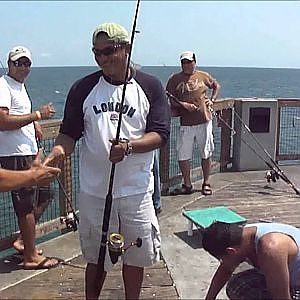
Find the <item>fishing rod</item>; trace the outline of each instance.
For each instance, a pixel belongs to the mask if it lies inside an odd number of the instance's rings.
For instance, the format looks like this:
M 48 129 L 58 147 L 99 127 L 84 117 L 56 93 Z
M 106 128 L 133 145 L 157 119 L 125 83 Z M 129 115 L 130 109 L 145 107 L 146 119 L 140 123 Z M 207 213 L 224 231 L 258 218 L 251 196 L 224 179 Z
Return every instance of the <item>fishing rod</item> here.
M 186 110 L 188 109 L 184 106 L 184 105 L 178 98 L 168 91 L 166 90 L 165 92 L 169 99 L 173 100 L 175 103 L 179 105 Z M 213 107 L 210 105 L 208 105 L 208 108 L 211 113 L 213 112 Z M 213 93 L 211 95 L 210 101 L 212 101 Z
M 71 201 L 59 177 L 59 175 L 56 175 L 55 178 L 59 186 L 59 187 L 62 191 L 67 202 L 69 209 L 66 216 L 61 217 L 60 220 L 61 223 L 65 223 L 67 229 L 72 229 L 74 232 L 77 231 L 79 222 L 79 219 L 74 209 Z M 38 144 L 40 150 L 41 148 L 45 157 L 47 156 L 47 152 L 46 154 L 44 147 L 41 147 L 40 142 Z
M 59 187 L 63 193 L 68 205 L 69 209 L 66 216 L 61 216 L 60 221 L 61 223 L 66 225 L 67 229 L 72 229 L 74 232 L 78 230 L 79 219 L 73 207 L 72 202 L 65 189 L 59 177 L 59 175 L 56 175 L 55 178 L 59 186 Z M 41 144 L 41 142 L 36 136 L 36 140 L 38 147 L 38 148 L 42 150 L 44 156 L 47 157 L 47 154 L 44 148 Z M 34 121 L 34 126 L 36 129 L 36 125 Z
M 284 180 L 296 193 L 298 195 L 300 195 L 300 193 L 296 187 L 283 172 L 280 168 L 278 164 L 275 162 L 267 151 L 260 143 L 256 138 L 249 128 L 248 128 L 250 134 L 253 138 L 255 140 L 256 144 L 263 148 L 265 153 L 273 164 L 273 166 L 267 161 L 263 158 L 263 156 L 258 153 L 253 146 L 250 145 L 245 139 L 241 137 L 242 142 L 246 144 L 254 153 L 254 154 L 262 160 L 270 169 L 271 170 L 266 173 L 265 179 L 266 178 L 268 182 L 276 182 L 276 180 L 280 178 Z M 218 117 L 223 123 L 228 128 L 234 133 L 232 134 L 236 134 L 236 132 L 219 114 Z M 238 113 L 234 112 L 238 117 L 238 118 L 242 125 L 246 128 L 248 127 L 242 120 L 237 114 Z
M 275 181 L 276 177 L 278 180 L 279 176 L 277 177 L 277 172 L 276 171 L 272 165 L 263 158 L 263 156 L 258 153 L 253 146 L 250 145 L 245 139 L 241 137 L 242 142 L 246 145 L 253 151 L 255 155 L 261 159 L 273 172 L 267 177 L 268 181 L 269 182 L 270 182 L 269 179 L 273 181 L 274 183 L 276 180 Z M 237 134 L 233 127 L 228 124 L 221 116 L 220 114 L 216 117 L 221 120 L 226 127 L 232 131 L 233 135 Z M 274 173 L 275 171 L 276 173 Z
M 110 234 L 109 241 L 107 239 L 108 232 L 110 219 L 111 210 L 113 198 L 112 194 L 113 188 L 114 178 L 116 163 L 112 163 L 111 168 L 109 182 L 108 192 L 106 196 L 104 212 L 102 226 L 102 233 L 100 246 L 97 264 L 98 265 L 96 277 L 96 286 L 98 286 L 99 279 L 101 275 L 104 271 L 104 264 L 106 252 L 106 247 L 108 247 L 110 258 L 113 264 L 117 262 L 119 256 L 126 250 L 130 247 L 133 246 L 141 247 L 143 241 L 139 238 L 134 242 L 133 242 L 125 249 L 123 248 L 124 244 L 124 238 L 121 234 L 115 233 Z M 131 35 L 130 46 L 129 53 L 128 53 L 126 69 L 120 106 L 123 107 L 125 99 L 125 94 L 128 81 L 128 77 L 130 69 L 130 65 L 133 43 L 136 31 L 137 20 L 140 2 L 142 0 L 137 0 L 134 19 Z M 122 109 L 121 109 L 118 116 L 118 121 L 115 140 L 118 142 L 120 139 L 120 135 L 122 120 Z
M 267 178 L 269 177 L 273 181 L 279 178 L 279 177 L 283 180 L 295 191 L 297 195 L 300 195 L 300 192 L 287 176 L 283 172 L 278 164 L 272 157 L 265 148 L 251 131 L 250 129 L 244 122 L 235 110 L 234 114 L 241 123 L 242 125 L 247 131 L 254 140 L 256 143 L 263 151 L 267 156 L 272 163 L 273 165 L 272 167 L 273 173 L 269 174 Z M 267 164 L 270 168 L 271 164 L 269 164 L 264 160 L 266 164 Z
M 55 178 L 58 184 L 60 189 L 63 193 L 68 205 L 69 209 L 66 216 L 61 216 L 60 219 L 61 224 L 65 224 L 67 229 L 71 229 L 75 232 L 78 228 L 79 220 L 78 216 L 77 216 L 74 208 L 73 207 L 72 202 L 65 189 L 59 177 L 59 175 L 56 175 Z M 44 156 L 47 157 L 47 154 L 45 150 L 37 136 L 36 135 L 36 140 L 38 148 L 42 150 Z M 33 124 L 36 131 L 36 124 L 34 121 Z M 32 104 L 32 102 L 31 97 L 29 95 L 29 98 Z

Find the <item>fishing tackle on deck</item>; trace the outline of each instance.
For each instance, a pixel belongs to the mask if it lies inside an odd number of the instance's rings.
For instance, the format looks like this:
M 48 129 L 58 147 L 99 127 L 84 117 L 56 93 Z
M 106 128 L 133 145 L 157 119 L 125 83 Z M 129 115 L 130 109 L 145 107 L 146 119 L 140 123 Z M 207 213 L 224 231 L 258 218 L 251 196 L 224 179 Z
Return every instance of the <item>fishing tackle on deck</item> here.
M 268 171 L 267 170 L 265 177 L 266 178 L 268 183 L 272 182 L 271 181 L 275 183 L 280 177 L 278 173 L 276 171 L 272 170 Z
M 264 160 L 263 160 L 271 169 L 274 173 L 275 174 L 276 174 L 274 179 L 276 179 L 277 176 L 283 180 L 295 191 L 297 195 L 300 195 L 300 192 L 296 187 L 284 173 L 281 169 L 277 162 L 276 162 L 268 152 L 258 140 L 255 136 L 251 131 L 249 127 L 245 124 L 239 115 L 234 111 L 234 114 L 241 123 L 244 128 L 248 131 L 256 143 L 263 151 L 269 159 L 272 164 L 269 163 Z
M 287 176 L 285 174 L 281 169 L 277 162 L 276 162 L 255 136 L 251 131 L 250 129 L 243 121 L 236 111 L 234 111 L 234 114 L 239 121 L 242 125 L 247 131 L 253 139 L 257 145 L 261 148 L 269 160 L 270 161 L 268 161 L 253 148 L 245 139 L 241 138 L 242 142 L 243 142 L 267 165 L 270 169 L 271 170 L 267 172 L 265 176 L 268 182 L 275 182 L 280 178 L 285 182 L 294 190 L 297 195 L 300 195 L 300 192 Z M 219 115 L 216 116 L 222 121 L 222 123 L 225 125 L 235 134 L 235 130 Z

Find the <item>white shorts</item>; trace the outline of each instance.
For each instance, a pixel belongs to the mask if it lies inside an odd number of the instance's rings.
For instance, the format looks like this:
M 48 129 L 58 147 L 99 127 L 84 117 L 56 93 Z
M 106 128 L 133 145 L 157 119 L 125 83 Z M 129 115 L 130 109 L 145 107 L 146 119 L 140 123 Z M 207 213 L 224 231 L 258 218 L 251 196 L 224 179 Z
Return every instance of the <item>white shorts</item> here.
M 160 244 L 161 240 L 158 222 L 155 212 L 152 200 L 152 191 L 148 193 L 113 199 L 110 220 L 109 232 L 107 237 L 108 239 L 110 233 L 119 233 L 123 235 L 125 239 L 125 249 L 131 242 L 135 242 L 137 238 L 142 238 L 142 245 L 140 248 L 133 246 L 126 250 L 122 258 L 124 264 L 133 266 L 142 267 L 150 266 L 160 260 Z M 101 240 L 103 215 L 105 203 L 105 199 L 101 199 L 81 192 L 79 195 L 79 209 L 80 215 L 79 230 L 82 253 L 88 263 L 97 264 Z M 113 265 L 109 256 L 108 249 L 106 249 L 105 262 L 104 270 L 108 272 L 112 269 Z
M 212 120 L 202 124 L 191 126 L 180 126 L 180 135 L 178 145 L 177 143 L 178 159 L 179 161 L 192 159 L 194 139 L 198 143 L 200 152 L 200 158 L 206 159 L 212 156 L 214 150 L 214 146 L 212 128 L 213 128 L 212 124 Z

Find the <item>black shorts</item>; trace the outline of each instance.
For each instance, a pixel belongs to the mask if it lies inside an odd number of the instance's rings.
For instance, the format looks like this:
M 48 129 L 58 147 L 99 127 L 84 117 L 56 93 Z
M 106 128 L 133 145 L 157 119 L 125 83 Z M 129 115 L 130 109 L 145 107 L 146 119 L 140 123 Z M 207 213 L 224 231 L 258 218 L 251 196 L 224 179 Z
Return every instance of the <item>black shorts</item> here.
M 23 216 L 32 212 L 33 212 L 34 208 L 44 202 L 49 202 L 52 198 L 51 196 L 50 187 L 45 187 L 39 188 L 34 186 L 32 187 L 21 188 L 11 192 L 14 209 L 18 217 L 19 216 Z M 31 155 L 27 156 L 18 156 L 0 157 L 0 166 L 5 169 L 12 170 L 26 170 L 30 168 L 35 157 L 36 156 Z

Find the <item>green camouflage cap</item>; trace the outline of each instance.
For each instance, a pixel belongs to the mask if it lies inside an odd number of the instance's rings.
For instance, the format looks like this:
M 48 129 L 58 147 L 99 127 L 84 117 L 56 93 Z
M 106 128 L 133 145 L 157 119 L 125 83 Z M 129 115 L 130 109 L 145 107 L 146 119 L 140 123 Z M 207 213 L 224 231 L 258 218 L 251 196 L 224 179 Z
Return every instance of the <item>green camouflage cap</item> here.
M 103 32 L 107 34 L 109 38 L 108 40 L 113 42 L 122 43 L 129 43 L 129 37 L 128 33 L 126 29 L 120 25 L 115 23 L 103 23 L 96 28 L 93 34 L 93 44 L 95 44 L 95 39 L 96 41 L 97 35 L 101 32 Z

